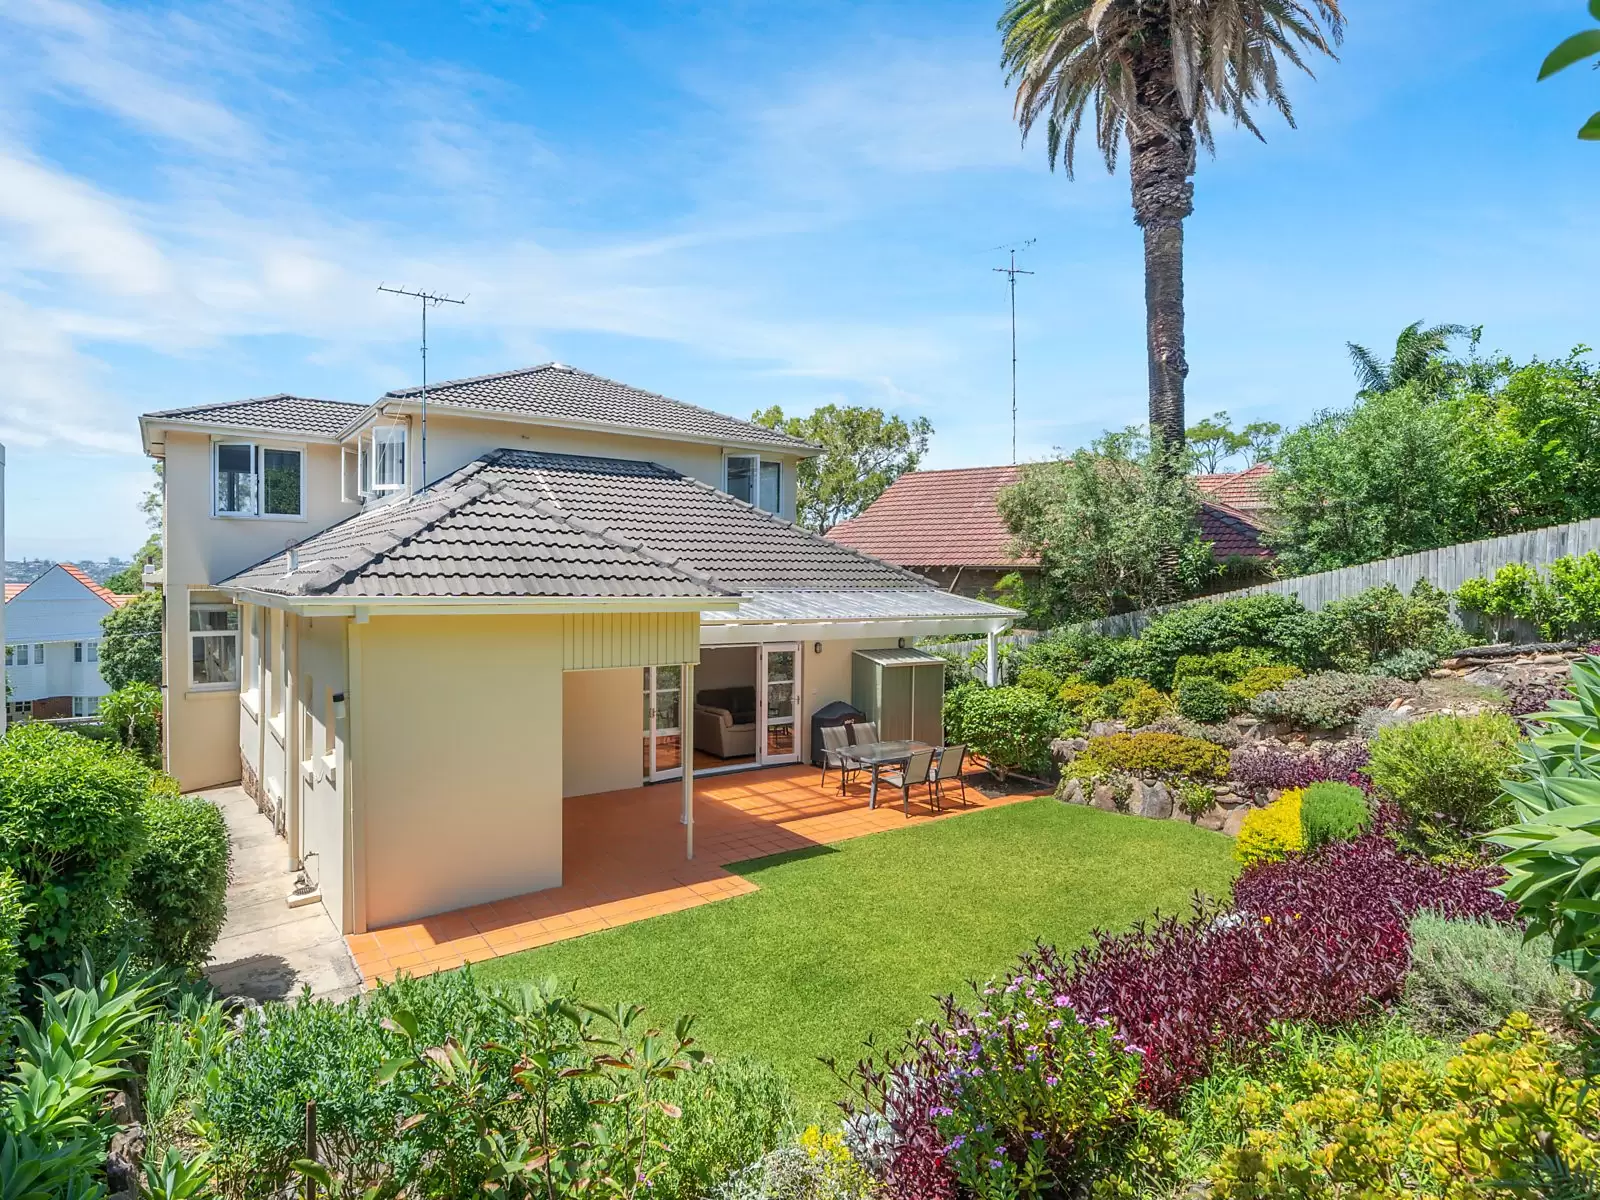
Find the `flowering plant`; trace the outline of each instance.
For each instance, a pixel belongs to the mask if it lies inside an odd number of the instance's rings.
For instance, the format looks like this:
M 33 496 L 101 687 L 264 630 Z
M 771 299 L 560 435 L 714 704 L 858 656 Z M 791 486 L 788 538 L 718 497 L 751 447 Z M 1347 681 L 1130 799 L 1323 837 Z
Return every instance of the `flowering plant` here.
M 1166 1121 L 1139 1103 L 1138 1086 L 1143 1051 L 1125 1041 L 1106 1017 L 1081 1018 L 1066 996 L 1047 987 L 1041 978 L 1021 974 L 981 989 L 981 1010 L 970 1015 L 950 1009 L 951 1024 L 934 1039 L 928 1051 L 943 1058 L 938 1099 L 929 1113 L 944 1142 L 943 1154 L 963 1193 L 987 1200 L 1046 1195 L 1111 1177 L 1125 1181 L 1159 1171 L 1170 1143 Z

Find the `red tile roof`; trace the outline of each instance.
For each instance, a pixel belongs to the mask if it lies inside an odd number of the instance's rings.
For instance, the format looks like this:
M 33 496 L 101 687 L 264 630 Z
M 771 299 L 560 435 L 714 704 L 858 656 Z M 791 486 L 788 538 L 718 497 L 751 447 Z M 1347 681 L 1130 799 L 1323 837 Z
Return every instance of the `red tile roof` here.
M 1242 512 L 1251 513 L 1265 507 L 1266 499 L 1263 485 L 1272 472 L 1271 465 L 1259 463 L 1241 472 L 1196 475 L 1195 481 L 1198 488 L 1209 497 Z
M 1012 537 L 997 509 L 996 495 L 1021 477 L 1021 466 L 999 466 L 914 472 L 901 476 L 860 515 L 829 530 L 827 536 L 840 544 L 902 566 L 964 566 L 1005 567 L 1031 564 L 1037 560 L 1010 556 Z M 1266 558 L 1272 553 L 1260 543 L 1260 525 L 1245 511 L 1219 499 L 1203 502 L 1200 517 L 1201 532 L 1219 558 L 1238 557 Z M 1210 497 L 1239 477 L 1228 475 L 1211 475 L 1196 480 Z M 1246 492 L 1259 485 L 1258 480 L 1238 490 Z
M 115 593 L 94 580 L 74 564 L 58 563 L 59 567 L 81 583 L 97 596 L 113 607 L 121 607 L 136 597 Z M 6 582 L 5 587 L 4 600 L 8 602 L 29 586 L 29 583 L 20 583 Z

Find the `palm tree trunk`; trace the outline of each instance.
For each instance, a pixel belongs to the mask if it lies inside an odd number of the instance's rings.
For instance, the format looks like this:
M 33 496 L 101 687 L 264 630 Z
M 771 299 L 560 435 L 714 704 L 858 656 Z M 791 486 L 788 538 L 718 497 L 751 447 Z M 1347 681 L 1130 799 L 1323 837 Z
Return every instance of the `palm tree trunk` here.
M 1170 80 L 1170 61 L 1164 69 L 1147 70 L 1141 94 L 1147 100 L 1143 113 L 1129 118 L 1130 172 L 1135 220 L 1143 231 L 1149 386 L 1149 427 L 1156 470 L 1171 477 L 1184 470 L 1186 354 L 1183 279 L 1184 220 L 1192 213 L 1195 146 L 1192 127 L 1177 108 L 1172 92 L 1162 81 Z M 1157 593 L 1163 602 L 1178 598 L 1180 550 L 1174 545 L 1159 549 Z

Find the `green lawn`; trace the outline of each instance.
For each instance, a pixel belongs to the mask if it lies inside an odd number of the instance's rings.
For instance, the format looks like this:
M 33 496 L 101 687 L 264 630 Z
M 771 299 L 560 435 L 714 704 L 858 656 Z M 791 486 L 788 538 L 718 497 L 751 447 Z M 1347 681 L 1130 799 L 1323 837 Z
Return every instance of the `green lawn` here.
M 754 860 L 732 868 L 760 885 L 760 892 L 480 964 L 474 970 L 486 981 L 574 979 L 584 999 L 641 1002 L 660 1020 L 692 1011 L 702 1043 L 714 1053 L 764 1058 L 789 1077 L 804 1100 L 821 1106 L 840 1091 L 817 1056 L 854 1063 L 865 1035 L 895 1042 L 914 1019 L 934 1012 L 932 998 L 1004 969 L 1039 937 L 1064 947 L 1080 944 L 1097 927 L 1121 928 L 1155 910 L 1185 909 L 1194 890 L 1222 893 L 1233 876 L 1232 840 L 1176 822 L 1139 819 L 1041 799 L 948 821 L 855 839 L 833 847 Z

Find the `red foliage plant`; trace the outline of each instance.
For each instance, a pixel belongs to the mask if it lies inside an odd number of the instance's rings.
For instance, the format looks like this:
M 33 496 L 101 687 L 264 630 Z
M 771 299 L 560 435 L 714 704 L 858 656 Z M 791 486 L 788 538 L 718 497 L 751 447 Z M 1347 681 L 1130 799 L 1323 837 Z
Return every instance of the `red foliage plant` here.
M 1127 1043 L 1143 1054 L 1140 1088 L 1148 1103 L 1171 1110 L 1188 1087 L 1209 1073 L 1221 1059 L 1246 1060 L 1266 1042 L 1273 1021 L 1338 1024 L 1362 1017 L 1399 998 L 1409 960 L 1408 922 L 1420 911 L 1511 921 L 1515 909 L 1492 889 L 1504 876 L 1495 866 L 1441 866 L 1405 852 L 1379 833 L 1330 844 L 1314 854 L 1249 868 L 1236 882 L 1232 907 L 1197 900 L 1191 919 L 1161 918 L 1118 935 L 1103 934 L 1069 956 L 1043 945 L 1024 957 L 1016 974 L 1069 998 L 1076 1013 L 1108 1017 Z M 892 1132 L 885 1176 L 891 1198 L 952 1196 L 952 1184 L 941 1164 L 942 1143 L 929 1115 L 940 1106 L 945 1030 L 969 1026 L 973 1018 L 948 999 L 942 1021 L 915 1034 L 901 1058 L 885 1068 L 861 1063 L 848 1078 Z

